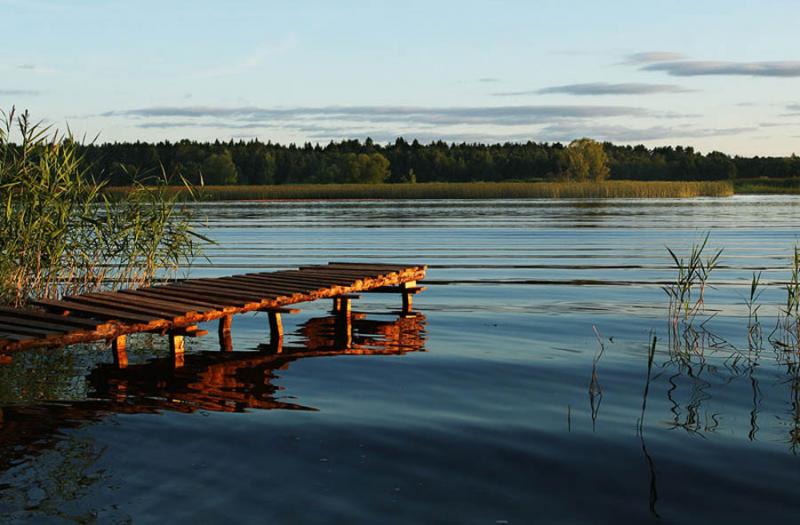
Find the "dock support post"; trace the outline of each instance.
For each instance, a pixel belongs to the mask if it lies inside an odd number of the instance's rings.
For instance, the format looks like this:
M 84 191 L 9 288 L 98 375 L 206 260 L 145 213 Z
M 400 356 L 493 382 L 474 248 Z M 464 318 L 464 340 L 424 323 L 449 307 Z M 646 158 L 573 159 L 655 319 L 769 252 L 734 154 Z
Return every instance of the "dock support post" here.
M 232 315 L 227 315 L 219 318 L 218 335 L 219 333 L 220 350 L 224 352 L 232 352 L 231 324 L 232 324 Z
M 281 351 L 283 335 L 283 328 L 281 314 L 275 311 L 269 311 L 268 313 L 270 332 L 270 343 L 275 353 L 280 353 Z
M 412 310 L 413 298 L 412 294 L 408 293 L 402 293 L 402 314 L 410 314 Z
M 402 295 L 402 314 L 410 314 L 412 310 L 413 302 L 413 294 L 416 293 L 412 291 L 416 286 L 416 281 L 409 281 L 401 285 Z
M 126 350 L 126 335 L 121 335 L 114 338 L 112 342 L 112 349 L 115 366 L 122 369 L 127 367 L 128 361 Z
M 181 368 L 184 364 L 184 342 L 185 340 L 183 335 L 179 335 L 171 332 L 169 335 L 169 343 L 171 356 L 172 356 L 175 368 Z
M 333 313 L 340 315 L 350 315 L 351 311 L 351 305 L 353 299 L 357 299 L 361 296 L 357 295 L 350 294 L 348 295 L 339 295 L 333 297 Z
M 351 297 L 347 296 L 339 297 L 339 307 L 337 313 L 341 316 L 349 316 L 351 312 Z

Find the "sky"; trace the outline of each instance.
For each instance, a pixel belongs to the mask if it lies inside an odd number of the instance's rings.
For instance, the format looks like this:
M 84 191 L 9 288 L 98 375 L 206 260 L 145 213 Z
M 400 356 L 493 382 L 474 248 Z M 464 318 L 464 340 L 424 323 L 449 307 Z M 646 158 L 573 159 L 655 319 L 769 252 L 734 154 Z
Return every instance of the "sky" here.
M 377 142 L 407 139 L 479 142 L 569 141 L 582 136 L 624 144 L 690 145 L 703 152 L 715 150 L 742 155 L 788 155 L 800 152 L 800 34 L 797 15 L 800 0 L 546 1 L 312 1 L 162 0 L 112 1 L 0 0 L 0 108 L 29 109 L 33 118 L 103 142 L 128 141 L 256 139 L 299 143 L 370 137 Z

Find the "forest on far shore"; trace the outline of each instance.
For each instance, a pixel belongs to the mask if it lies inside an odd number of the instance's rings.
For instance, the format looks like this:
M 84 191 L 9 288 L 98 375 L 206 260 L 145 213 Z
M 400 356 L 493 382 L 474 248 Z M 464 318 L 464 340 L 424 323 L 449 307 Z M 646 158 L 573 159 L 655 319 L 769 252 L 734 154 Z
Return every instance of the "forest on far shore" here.
M 189 141 L 147 143 L 143 142 L 82 145 L 82 151 L 95 178 L 116 186 L 128 185 L 134 180 L 164 172 L 171 181 L 179 181 L 181 176 L 190 182 L 217 185 L 243 185 L 321 183 L 369 183 L 575 180 L 568 145 L 559 143 L 451 144 L 440 141 L 426 144 L 399 138 L 386 146 L 367 140 L 348 140 L 326 144 L 283 145 L 259 141 L 201 142 Z M 780 179 L 800 177 L 800 157 L 732 157 L 720 152 L 700 153 L 689 147 L 665 147 L 625 146 L 604 142 L 602 146 L 610 179 L 681 181 L 753 179 L 762 177 Z

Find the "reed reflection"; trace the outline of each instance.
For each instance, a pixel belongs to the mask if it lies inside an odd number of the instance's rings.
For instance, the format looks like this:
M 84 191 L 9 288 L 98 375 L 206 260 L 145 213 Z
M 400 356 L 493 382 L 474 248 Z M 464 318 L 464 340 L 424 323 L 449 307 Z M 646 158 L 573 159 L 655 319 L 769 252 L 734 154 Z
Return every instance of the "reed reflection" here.
M 676 334 L 671 332 L 667 344 L 666 359 L 659 365 L 660 375 L 664 375 L 669 386 L 666 390 L 670 413 L 667 426 L 672 429 L 679 429 L 696 434 L 712 433 L 721 429 L 725 411 L 720 406 L 708 407 L 717 398 L 725 399 L 731 389 L 741 390 L 749 398 L 747 423 L 747 438 L 751 441 L 757 440 L 763 426 L 758 421 L 765 404 L 764 387 L 768 387 L 771 398 L 783 390 L 787 398 L 783 413 L 770 414 L 772 419 L 788 434 L 785 439 L 791 453 L 796 454 L 800 448 L 800 352 L 784 351 L 777 347 L 749 344 L 745 350 L 704 328 L 700 329 L 689 328 Z

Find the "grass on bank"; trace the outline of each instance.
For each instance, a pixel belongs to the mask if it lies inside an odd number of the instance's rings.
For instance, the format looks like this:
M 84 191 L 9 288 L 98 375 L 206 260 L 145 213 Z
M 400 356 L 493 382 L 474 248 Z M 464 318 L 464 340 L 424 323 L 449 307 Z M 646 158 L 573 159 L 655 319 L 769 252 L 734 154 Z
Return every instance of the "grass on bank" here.
M 252 200 L 380 199 L 489 199 L 534 198 L 683 198 L 703 196 L 714 197 L 734 195 L 733 186 L 728 182 L 669 182 L 607 181 L 602 183 L 590 182 L 498 182 L 388 184 L 320 184 L 241 186 L 205 186 L 199 190 L 199 199 L 209 201 Z M 130 191 L 126 186 L 105 189 L 113 197 L 122 197 Z

